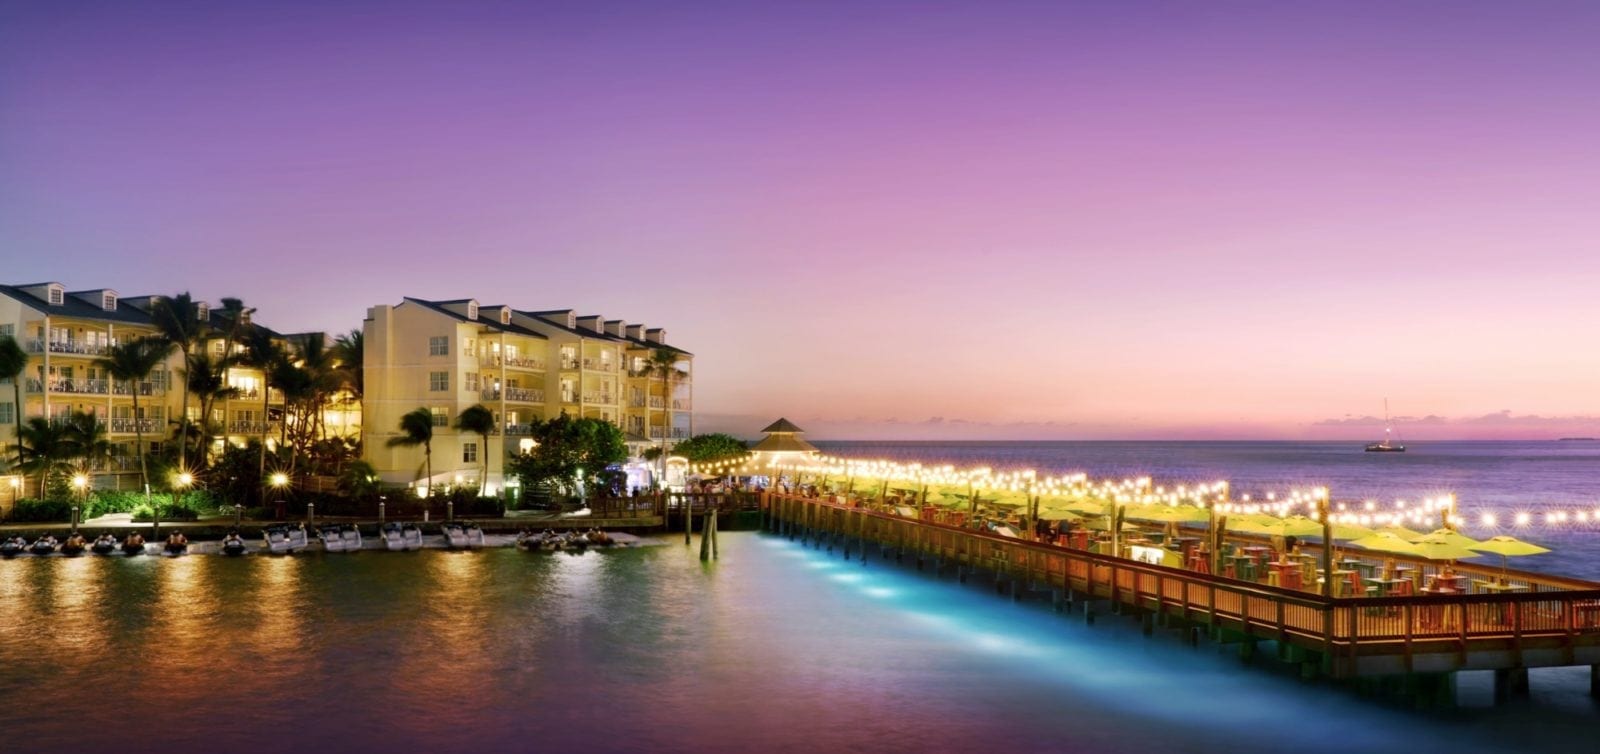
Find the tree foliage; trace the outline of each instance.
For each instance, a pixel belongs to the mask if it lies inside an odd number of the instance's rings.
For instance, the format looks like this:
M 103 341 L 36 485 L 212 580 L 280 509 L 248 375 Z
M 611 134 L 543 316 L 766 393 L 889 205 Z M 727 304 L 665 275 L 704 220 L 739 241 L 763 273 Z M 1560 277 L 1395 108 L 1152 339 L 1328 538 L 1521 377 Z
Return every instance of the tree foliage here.
M 696 435 L 677 444 L 673 449 L 675 453 L 682 456 L 692 463 L 707 463 L 737 460 L 741 460 L 751 455 L 745 441 L 724 433 L 712 433 Z
M 623 432 L 610 422 L 591 418 L 575 419 L 564 414 L 554 419 L 534 423 L 532 430 L 533 447 L 530 451 L 516 455 L 507 464 L 508 473 L 519 478 L 525 489 L 553 489 L 565 494 L 577 494 L 579 471 L 588 479 L 600 479 L 608 466 L 621 463 L 628 457 Z

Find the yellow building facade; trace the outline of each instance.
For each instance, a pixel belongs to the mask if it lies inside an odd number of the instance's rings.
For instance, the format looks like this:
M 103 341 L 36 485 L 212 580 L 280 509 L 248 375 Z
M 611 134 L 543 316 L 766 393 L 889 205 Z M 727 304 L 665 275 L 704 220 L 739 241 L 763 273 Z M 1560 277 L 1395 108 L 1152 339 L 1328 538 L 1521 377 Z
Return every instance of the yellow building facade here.
M 534 421 L 566 415 L 608 421 L 623 429 L 633 451 L 690 435 L 693 414 L 686 394 L 691 388 L 692 354 L 665 344 L 665 332 L 565 310 L 524 310 L 505 305 L 484 305 L 473 299 L 438 301 L 406 297 L 400 304 L 371 306 L 363 327 L 365 346 L 363 416 L 363 453 L 386 484 L 471 485 L 492 496 L 503 488 L 506 456 L 524 447 Z M 658 350 L 672 354 L 682 379 L 672 380 L 672 389 L 685 392 L 675 405 L 660 385 L 654 386 L 659 406 L 651 407 L 648 379 L 635 374 L 640 355 Z M 432 477 L 428 479 L 423 448 L 388 445 L 399 433 L 400 417 L 421 407 L 433 416 Z M 496 431 L 487 438 L 453 428 L 462 411 L 480 403 L 494 414 Z

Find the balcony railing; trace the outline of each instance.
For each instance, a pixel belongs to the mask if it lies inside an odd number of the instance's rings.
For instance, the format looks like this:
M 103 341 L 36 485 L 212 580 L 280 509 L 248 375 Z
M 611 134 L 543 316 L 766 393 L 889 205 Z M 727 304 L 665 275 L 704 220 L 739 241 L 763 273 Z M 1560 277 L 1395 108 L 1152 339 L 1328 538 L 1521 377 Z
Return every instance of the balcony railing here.
M 644 407 L 645 403 L 645 399 L 641 396 L 634 396 L 629 398 L 629 406 L 635 408 Z
M 575 358 L 563 357 L 560 359 L 561 369 L 566 370 L 575 370 L 579 368 L 579 361 Z
M 506 401 L 543 403 L 544 399 L 544 390 L 513 387 L 507 387 L 503 389 L 487 388 L 482 390 L 481 395 L 484 400 L 500 400 L 503 392 Z
M 228 435 L 259 435 L 277 431 L 277 422 L 253 422 L 235 421 L 228 424 Z
M 153 433 L 157 431 L 161 422 L 157 419 L 148 418 L 140 419 L 126 417 L 124 418 L 111 418 L 109 425 L 109 432 L 114 434 L 121 433 L 131 434 L 136 432 Z
M 49 423 L 56 428 L 66 428 L 72 425 L 70 421 L 66 416 L 50 416 Z M 101 418 L 97 418 L 95 423 L 98 428 L 105 430 L 107 426 L 105 419 Z
M 683 439 L 687 438 L 687 430 L 680 428 L 665 429 L 661 427 L 650 427 L 650 439 Z
M 508 358 L 497 355 L 485 354 L 480 359 L 480 365 L 492 367 L 504 366 L 514 368 L 538 371 L 546 370 L 545 363 L 542 359 L 524 358 Z
M 77 379 L 53 379 L 43 382 L 33 378 L 28 378 L 25 389 L 29 392 L 44 392 L 46 385 L 51 393 L 60 393 L 94 395 L 105 395 L 110 393 L 111 389 L 110 383 L 105 380 Z
M 125 382 L 112 382 L 112 393 L 116 395 L 132 395 L 136 393 L 141 396 L 151 396 L 165 392 L 164 387 L 152 382 L 129 383 Z
M 252 399 L 261 398 L 260 388 L 252 387 L 247 388 L 234 386 L 238 391 L 234 399 Z
M 531 435 L 533 428 L 531 424 L 511 423 L 506 423 L 504 426 L 505 434 L 514 436 L 519 435 Z
M 673 399 L 673 410 L 691 410 L 691 401 L 686 399 Z
M 651 408 L 664 408 L 664 399 L 656 396 L 652 396 L 648 398 L 648 406 Z
M 105 354 L 107 349 L 105 345 L 94 344 L 94 345 L 69 340 L 63 341 L 51 341 L 47 343 L 39 339 L 30 339 L 26 345 L 27 352 L 40 353 L 45 351 L 47 346 L 50 353 L 101 356 Z
M 587 404 L 615 404 L 614 398 L 611 394 L 601 393 L 584 393 L 584 402 Z
M 562 403 L 571 404 L 577 403 L 577 396 L 575 393 L 567 392 L 563 392 L 561 398 Z
M 584 358 L 582 361 L 583 368 L 587 370 L 614 371 L 616 366 L 612 361 L 608 360 L 592 358 Z

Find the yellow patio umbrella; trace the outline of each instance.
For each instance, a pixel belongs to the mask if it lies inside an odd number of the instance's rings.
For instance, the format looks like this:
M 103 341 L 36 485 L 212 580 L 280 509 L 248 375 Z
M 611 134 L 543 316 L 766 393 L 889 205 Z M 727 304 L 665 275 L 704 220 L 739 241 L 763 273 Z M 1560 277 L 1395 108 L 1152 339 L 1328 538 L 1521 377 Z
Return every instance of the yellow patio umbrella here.
M 1502 555 L 1502 570 L 1503 578 L 1508 568 L 1507 557 L 1512 556 L 1522 556 L 1546 553 L 1552 551 L 1547 548 L 1519 540 L 1512 536 L 1500 535 L 1491 538 L 1469 548 L 1476 551 Z
M 1381 533 L 1385 532 L 1393 534 L 1403 539 L 1408 542 L 1414 542 L 1424 537 L 1423 533 L 1412 530 L 1402 525 L 1392 522 L 1381 527 L 1376 530 Z
M 1200 522 L 1207 521 L 1209 517 L 1205 510 L 1191 506 L 1171 506 L 1158 508 L 1154 506 L 1128 507 L 1124 516 L 1129 519 L 1170 523 L 1181 522 Z
M 1454 530 L 1446 528 L 1440 528 L 1429 533 L 1423 538 L 1435 538 L 1459 546 L 1470 549 L 1477 545 L 1481 544 L 1479 541 L 1465 536 Z M 1423 541 L 1420 537 L 1417 542 Z
M 1475 557 L 1482 554 L 1446 537 L 1431 534 L 1416 542 L 1411 543 L 1413 554 L 1431 560 L 1440 560 L 1451 561 Z M 1468 538 L 1460 537 L 1470 542 Z
M 1355 524 L 1341 523 L 1336 522 L 1332 526 L 1333 539 L 1343 541 L 1356 540 L 1371 536 L 1376 533 L 1373 529 Z
M 1060 506 L 1054 506 L 1070 511 L 1092 515 L 1105 513 L 1107 501 L 1087 498 L 1078 498 Z
M 1398 534 L 1388 531 L 1379 531 L 1369 536 L 1356 539 L 1347 543 L 1350 545 L 1366 549 L 1398 554 L 1413 555 L 1418 554 L 1414 545 Z
M 1085 516 L 1081 514 L 1058 508 L 1042 508 L 1038 512 L 1038 519 L 1049 521 L 1080 521 L 1084 520 Z
M 1323 524 L 1300 515 L 1283 518 L 1274 518 L 1270 521 L 1262 522 L 1249 521 L 1237 528 L 1243 531 L 1265 534 L 1276 537 L 1295 537 L 1320 535 L 1323 530 Z

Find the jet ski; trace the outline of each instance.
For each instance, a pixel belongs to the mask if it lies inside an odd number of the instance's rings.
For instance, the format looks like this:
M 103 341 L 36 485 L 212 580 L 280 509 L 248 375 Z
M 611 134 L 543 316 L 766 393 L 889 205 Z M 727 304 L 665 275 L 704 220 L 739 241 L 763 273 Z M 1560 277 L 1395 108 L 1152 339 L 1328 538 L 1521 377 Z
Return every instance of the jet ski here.
M 145 541 L 142 535 L 137 533 L 132 533 L 125 538 L 121 546 L 122 551 L 127 555 L 131 556 L 140 555 L 145 552 Z
M 362 538 L 358 528 L 354 525 L 332 524 L 320 528 L 318 533 L 327 552 L 352 552 L 359 551 L 362 546 Z
M 292 554 L 295 550 L 304 549 L 308 544 L 308 539 L 304 526 L 298 524 L 277 524 L 263 528 L 263 535 L 268 551 L 273 554 Z
M 10 558 L 26 550 L 28 545 L 27 540 L 20 536 L 12 536 L 0 541 L 0 556 Z
M 75 532 L 67 537 L 60 545 L 60 552 L 66 556 L 77 556 L 82 555 L 87 548 L 87 541 L 82 535 Z
M 96 538 L 90 546 L 91 551 L 98 555 L 108 555 L 114 552 L 117 548 L 118 543 L 115 536 L 109 533 L 104 533 Z
M 186 537 L 182 533 L 176 532 L 167 538 L 167 540 L 163 547 L 163 552 L 168 555 L 174 557 L 186 554 L 188 547 L 188 542 Z
M 221 547 L 221 551 L 223 555 L 235 556 L 244 555 L 247 551 L 247 546 L 243 538 L 236 532 L 231 532 L 222 540 Z
M 384 542 L 386 549 L 393 551 L 402 551 L 418 549 L 422 548 L 422 533 L 420 528 L 410 523 L 390 522 L 384 524 L 380 530 L 380 535 Z
M 447 544 L 451 549 L 470 549 L 484 547 L 484 536 L 481 528 L 475 525 L 451 522 L 444 524 L 441 528 Z
M 55 551 L 57 547 L 58 542 L 55 537 L 47 534 L 38 538 L 29 546 L 28 551 L 36 555 L 46 555 Z

